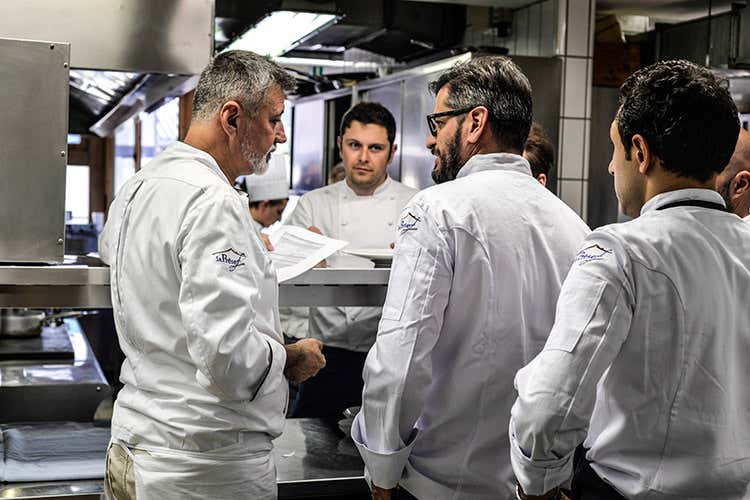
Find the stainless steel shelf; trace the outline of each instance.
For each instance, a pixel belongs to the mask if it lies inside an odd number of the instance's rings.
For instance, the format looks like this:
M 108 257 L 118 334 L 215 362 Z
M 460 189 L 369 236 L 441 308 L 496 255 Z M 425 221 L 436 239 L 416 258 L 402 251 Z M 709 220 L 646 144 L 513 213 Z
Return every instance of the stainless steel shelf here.
M 60 308 L 111 308 L 108 267 L 77 266 L 0 266 L 0 308 L 15 307 Z M 385 298 L 390 269 L 313 269 L 291 280 L 280 285 L 279 302 L 281 306 L 382 306 Z

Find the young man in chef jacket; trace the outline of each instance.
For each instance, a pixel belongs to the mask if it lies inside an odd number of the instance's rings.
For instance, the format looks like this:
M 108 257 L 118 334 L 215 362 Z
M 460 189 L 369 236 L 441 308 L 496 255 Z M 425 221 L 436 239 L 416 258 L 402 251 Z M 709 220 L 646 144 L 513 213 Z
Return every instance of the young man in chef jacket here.
M 396 230 L 402 208 L 417 191 L 389 177 L 386 171 L 397 149 L 395 142 L 396 124 L 392 114 L 381 104 L 373 102 L 362 102 L 351 108 L 343 117 L 338 142 L 345 171 L 345 180 L 312 191 L 302 196 L 287 223 L 307 228 L 313 227 L 324 235 L 350 242 L 346 250 L 367 249 L 387 251 L 396 238 Z M 325 307 L 310 309 L 309 336 L 321 340 L 327 361 L 326 368 L 301 385 L 291 415 L 295 417 L 327 417 L 338 419 L 345 408 L 360 405 L 362 385 L 362 369 L 367 352 L 374 342 L 381 310 L 373 307 Z M 330 266 L 337 266 L 335 258 L 328 261 Z M 345 265 L 358 265 L 350 262 Z
M 742 500 L 748 498 L 750 471 L 750 393 L 747 388 L 750 314 L 750 225 L 728 211 L 722 198 L 715 190 L 717 174 L 723 171 L 734 151 L 740 129 L 736 108 L 726 86 L 707 69 L 686 61 L 663 61 L 631 74 L 620 89 L 620 107 L 609 130 L 614 152 L 609 166 L 620 205 L 632 221 L 597 228 L 584 242 L 560 292 L 555 323 L 543 351 L 516 375 L 517 398 L 510 423 L 511 458 L 522 499 L 555 498 L 572 476 L 572 499 L 613 500 L 626 498 Z

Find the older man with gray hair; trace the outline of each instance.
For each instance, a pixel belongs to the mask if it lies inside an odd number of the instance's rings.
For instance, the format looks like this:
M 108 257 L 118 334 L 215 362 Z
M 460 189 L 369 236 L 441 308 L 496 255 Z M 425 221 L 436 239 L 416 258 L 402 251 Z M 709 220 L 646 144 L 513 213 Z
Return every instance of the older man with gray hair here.
M 124 386 L 115 403 L 112 425 L 112 439 L 107 455 L 106 489 L 109 497 L 119 499 L 146 498 L 276 499 L 277 492 L 271 440 L 283 430 L 288 388 L 284 375 L 298 382 L 316 373 L 324 364 L 320 341 L 309 339 L 284 347 L 279 318 L 275 271 L 247 211 L 247 198 L 232 187 L 236 176 L 265 172 L 274 145 L 287 140 L 281 120 L 286 90 L 294 88 L 294 80 L 277 64 L 250 52 L 232 51 L 218 55 L 202 73 L 195 94 L 193 118 L 185 141 L 173 143 L 122 187 L 109 210 L 110 217 L 100 239 L 101 258 L 111 266 L 111 293 L 118 338 L 126 357 L 120 374 Z
M 514 497 L 507 430 L 514 393 L 512 376 L 542 348 L 553 323 L 556 300 L 563 280 L 588 229 L 584 221 L 533 177 L 527 160 L 521 156 L 531 124 L 532 105 L 530 84 L 524 74 L 506 57 L 482 57 L 457 66 L 442 74 L 430 87 L 437 96 L 434 113 L 426 116 L 431 133 L 426 144 L 436 158 L 433 179 L 440 184 L 417 193 L 402 211 L 388 290 L 376 341 L 367 358 L 364 373 L 363 405 L 351 433 L 365 462 L 375 498 L 504 500 Z

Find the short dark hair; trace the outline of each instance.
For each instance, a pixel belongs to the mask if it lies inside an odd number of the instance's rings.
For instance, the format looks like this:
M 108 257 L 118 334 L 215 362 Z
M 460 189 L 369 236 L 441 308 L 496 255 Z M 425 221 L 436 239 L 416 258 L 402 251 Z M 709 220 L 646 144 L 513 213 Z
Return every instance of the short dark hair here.
M 392 147 L 395 141 L 396 127 L 395 120 L 391 112 L 381 104 L 377 102 L 360 102 L 348 110 L 344 115 L 341 122 L 339 133 L 340 137 L 344 135 L 346 129 L 350 127 L 353 121 L 357 121 L 365 125 L 370 124 L 380 125 L 386 129 L 388 142 Z
M 482 56 L 455 65 L 429 84 L 430 90 L 436 95 L 446 84 L 449 88 L 446 104 L 455 109 L 483 106 L 488 109 L 490 126 L 496 140 L 504 147 L 517 152 L 522 152 L 531 126 L 532 118 L 532 106 L 531 87 L 527 78 L 523 73 L 509 58 L 501 56 Z
M 538 123 L 533 123 L 526 142 L 524 152 L 531 166 L 532 175 L 536 178 L 541 174 L 548 175 L 554 163 L 555 155 L 554 147 L 549 137 Z
M 661 61 L 639 70 L 625 80 L 620 89 L 620 107 L 616 116 L 619 133 L 629 161 L 633 135 L 640 134 L 645 138 L 653 154 L 661 160 L 664 169 L 675 174 L 705 182 L 725 168 L 731 157 L 737 141 L 740 126 L 736 107 L 723 80 L 719 80 L 706 68 L 684 60 Z

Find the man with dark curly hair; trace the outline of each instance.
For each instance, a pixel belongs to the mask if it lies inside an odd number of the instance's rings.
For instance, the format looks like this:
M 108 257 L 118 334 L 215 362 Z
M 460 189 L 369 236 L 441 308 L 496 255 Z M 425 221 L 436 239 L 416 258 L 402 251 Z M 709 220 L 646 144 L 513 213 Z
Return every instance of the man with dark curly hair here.
M 555 322 L 543 351 L 516 375 L 517 398 L 510 423 L 511 459 L 519 483 L 518 498 L 559 498 L 559 487 L 572 479 L 572 499 L 744 499 L 750 494 L 750 393 L 747 389 L 750 310 L 745 303 L 750 291 L 750 226 L 728 211 L 722 197 L 714 190 L 717 177 L 731 158 L 739 132 L 738 114 L 727 88 L 706 69 L 685 61 L 666 61 L 638 70 L 621 86 L 620 106 L 610 130 L 614 150 L 609 169 L 622 210 L 636 220 L 598 228 L 587 237 L 560 291 Z

